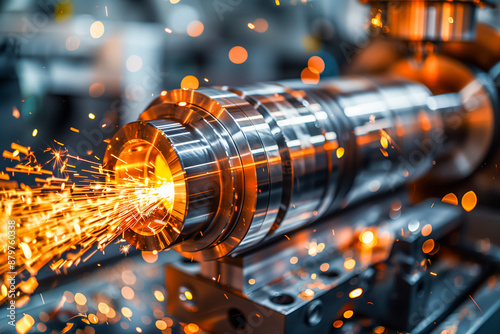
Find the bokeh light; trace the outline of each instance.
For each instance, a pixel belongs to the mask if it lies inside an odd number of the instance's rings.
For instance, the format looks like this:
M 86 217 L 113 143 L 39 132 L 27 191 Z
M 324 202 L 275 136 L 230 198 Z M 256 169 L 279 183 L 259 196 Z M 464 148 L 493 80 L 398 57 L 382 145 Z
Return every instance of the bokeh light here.
M 321 57 L 317 56 L 312 56 L 314 57 L 309 58 L 308 63 L 308 68 L 313 72 L 318 74 L 322 73 L 325 69 L 325 63 Z
M 469 212 L 473 210 L 477 204 L 477 198 L 476 194 L 472 191 L 468 191 L 462 198 L 461 203 L 465 211 Z
M 454 205 L 458 205 L 458 200 L 457 196 L 453 193 L 449 193 L 442 198 L 442 202 Z
M 102 83 L 93 83 L 89 88 L 89 95 L 94 98 L 95 98 L 99 97 L 103 95 L 105 91 L 105 85 Z
M 139 71 L 142 67 L 143 61 L 142 63 L 142 58 L 136 55 L 132 55 L 128 57 L 126 61 L 126 66 L 127 70 L 131 72 L 135 72 Z
M 91 37 L 97 39 L 101 37 L 104 33 L 105 30 L 104 25 L 101 21 L 96 21 L 91 25 L 90 29 L 90 33 Z
M 311 71 L 309 67 L 308 67 L 301 71 L 301 79 L 304 84 L 318 84 L 319 82 L 320 77 L 319 73 L 314 73 L 316 72 Z
M 204 27 L 203 23 L 197 20 L 194 20 L 189 23 L 187 27 L 187 31 L 188 35 L 192 37 L 196 37 L 200 36 L 203 32 L 204 31 Z
M 435 243 L 433 239 L 429 239 L 425 241 L 422 246 L 422 251 L 427 254 L 428 253 L 429 253 L 434 249 Z
M 240 46 L 236 46 L 232 48 L 231 49 L 228 55 L 231 62 L 235 63 L 236 64 L 240 64 L 244 63 L 247 59 L 248 58 L 248 54 L 246 49 Z
M 78 37 L 74 36 L 71 36 L 66 39 L 65 47 L 66 46 L 67 51 L 74 51 L 78 49 L 80 45 L 80 40 Z
M 256 31 L 262 33 L 266 32 L 268 28 L 268 23 L 265 19 L 261 18 L 259 18 L 254 21 L 255 32 Z
M 185 77 L 184 77 L 181 82 L 181 88 L 184 89 L 197 89 L 199 86 L 199 81 L 195 76 L 189 75 Z

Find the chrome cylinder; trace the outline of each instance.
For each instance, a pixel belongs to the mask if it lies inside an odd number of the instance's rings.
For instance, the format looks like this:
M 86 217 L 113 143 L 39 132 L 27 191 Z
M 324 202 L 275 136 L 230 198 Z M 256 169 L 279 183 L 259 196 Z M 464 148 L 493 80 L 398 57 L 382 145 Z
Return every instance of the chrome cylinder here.
M 421 0 L 417 1 L 411 0 L 360 0 L 363 2 L 368 2 L 372 7 L 372 15 L 371 24 L 376 27 L 380 27 L 392 37 L 397 39 L 411 41 L 428 41 L 437 42 L 460 41 L 471 41 L 475 39 L 477 22 L 476 15 L 476 5 L 480 3 L 479 1 L 467 0 L 452 0 L 448 1 L 432 0 Z
M 125 237 L 132 245 L 145 250 L 159 250 L 172 247 L 187 257 L 199 260 L 211 260 L 246 250 L 259 243 L 302 227 L 325 215 L 366 197 L 392 189 L 424 175 L 442 157 L 450 132 L 442 116 L 458 108 L 454 96 L 436 99 L 424 85 L 396 77 L 347 77 L 326 81 L 314 86 L 294 81 L 256 85 L 242 88 L 228 87 L 170 91 L 156 99 L 140 117 L 139 121 L 126 125 L 115 136 L 108 147 L 105 159 L 106 169 L 115 170 L 118 162 L 126 158 L 152 166 L 146 155 L 135 153 L 139 146 L 162 154 L 170 170 L 171 180 L 175 191 L 169 213 L 147 218 L 141 225 L 150 229 L 133 228 L 125 231 Z

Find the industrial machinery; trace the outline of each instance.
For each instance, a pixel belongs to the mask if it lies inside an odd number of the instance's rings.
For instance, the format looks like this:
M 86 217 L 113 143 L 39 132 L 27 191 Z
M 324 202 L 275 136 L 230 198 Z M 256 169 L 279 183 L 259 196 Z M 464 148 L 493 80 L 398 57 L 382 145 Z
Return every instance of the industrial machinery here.
M 32 245 L 75 243 L 27 271 L 19 272 L 16 300 L 19 328 L 0 323 L 0 332 L 15 330 L 19 333 L 183 333 L 187 334 L 232 333 L 350 333 L 355 334 L 424 333 L 440 334 L 500 332 L 500 190 L 497 179 L 500 156 L 500 16 L 494 0 L 213 0 L 171 0 L 123 1 L 111 3 L 42 0 L 34 2 L 0 1 L 0 103 L 8 117 L 0 131 L 4 142 L 27 145 L 29 151 L 51 155 L 56 181 L 35 176 L 35 188 L 81 198 L 81 210 L 62 213 L 71 224 L 54 215 L 54 232 L 46 233 L 45 217 L 38 221 L 37 238 L 24 238 L 18 253 L 33 262 L 44 253 Z M 1 189 L 31 186 L 33 175 L 13 175 L 0 177 Z M 136 205 L 152 187 L 154 208 L 146 213 Z M 78 215 L 86 216 L 94 212 L 97 232 L 92 237 Z M 230 53 L 237 44 L 249 53 L 243 62 L 231 60 Z M 206 86 L 198 89 L 173 89 L 189 77 Z M 319 67 L 308 64 L 307 74 L 298 79 L 305 60 L 320 59 Z M 84 192 L 75 191 L 78 181 L 94 180 Z M 107 220 L 104 206 L 125 219 Z M 6 300 L 5 285 L 1 282 L 0 301 Z M 58 207 L 48 201 L 46 207 L 58 213 Z M 4 320 L 10 311 L 3 306 L 0 315 Z M 105 206 L 94 201 L 109 195 Z M 58 166 L 60 156 L 72 157 Z M 278 78 L 290 80 L 257 83 Z
M 136 121 L 124 126 L 109 144 L 105 158 L 106 168 L 116 170 L 116 182 L 125 182 L 130 173 L 149 182 L 170 185 L 173 194 L 156 213 L 143 218 L 131 229 L 124 232 L 125 239 L 140 250 L 159 251 L 173 247 L 187 259 L 167 267 L 168 310 L 183 321 L 194 321 L 207 331 L 217 333 L 316 333 L 405 331 L 414 333 L 435 332 L 464 332 L 491 333 L 499 328 L 500 314 L 496 276 L 499 252 L 492 246 L 479 243 L 469 232 L 471 222 L 460 209 L 436 199 L 418 200 L 401 187 L 412 182 L 419 190 L 464 180 L 495 155 L 499 132 L 498 55 L 481 35 L 474 45 L 476 31 L 475 8 L 488 2 L 430 1 L 368 1 L 372 7 L 372 26 L 409 45 L 410 55 L 375 65 L 366 74 L 349 75 L 312 85 L 296 81 L 163 92 Z M 466 194 L 461 203 L 468 212 L 475 206 L 476 194 Z M 488 64 L 475 62 L 471 49 L 492 59 Z M 470 297 L 481 313 L 466 304 L 454 309 Z M 452 194 L 442 200 L 457 205 L 459 199 Z M 499 34 L 482 27 L 480 32 L 494 38 Z M 470 294 L 476 290 L 476 301 Z

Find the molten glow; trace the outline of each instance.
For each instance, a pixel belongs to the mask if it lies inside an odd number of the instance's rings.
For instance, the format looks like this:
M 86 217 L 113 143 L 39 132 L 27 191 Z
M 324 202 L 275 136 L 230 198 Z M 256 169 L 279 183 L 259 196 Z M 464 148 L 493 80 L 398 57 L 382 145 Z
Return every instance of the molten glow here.
M 381 13 L 380 11 L 371 19 L 371 23 L 373 26 L 382 28 L 383 26 L 381 18 Z
M 88 317 L 89 321 L 93 324 L 95 324 L 99 321 L 98 320 L 97 316 L 93 314 L 89 314 Z
M 373 242 L 375 237 L 373 232 L 371 231 L 364 231 L 360 236 L 360 240 L 365 244 L 369 244 Z
M 351 310 L 346 310 L 343 314 L 344 318 L 348 319 L 352 317 L 353 315 L 353 311 Z
M 23 334 L 26 333 L 31 330 L 35 322 L 34 319 L 30 315 L 26 314 L 21 318 L 21 319 L 17 321 L 15 327 L 17 331 L 17 333 Z
M 192 293 L 188 290 L 187 289 L 184 293 L 185 298 L 188 300 L 192 300 L 193 298 L 193 297 Z
M 189 332 L 196 333 L 200 330 L 199 326 L 193 323 L 191 323 L 186 326 L 189 331 Z
M 388 141 L 386 137 L 382 136 L 380 140 L 381 146 L 385 149 L 387 149 L 388 145 Z
M 345 152 L 344 148 L 340 147 L 338 149 L 337 147 L 336 154 L 336 155 L 339 160 L 342 156 L 343 158 L 343 156 Z
M 361 296 L 363 292 L 363 289 L 362 288 L 358 288 L 353 290 L 349 293 L 349 297 L 352 299 L 357 298 Z

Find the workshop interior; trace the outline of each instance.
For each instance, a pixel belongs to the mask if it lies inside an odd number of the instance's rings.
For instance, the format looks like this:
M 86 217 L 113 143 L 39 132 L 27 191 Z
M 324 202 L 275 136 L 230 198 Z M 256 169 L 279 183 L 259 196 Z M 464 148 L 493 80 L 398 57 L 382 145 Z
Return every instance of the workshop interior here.
M 497 180 L 500 157 L 500 1 L 489 0 L 14 0 L 0 0 L 0 132 L 2 157 L 0 167 L 0 333 L 144 333 L 269 334 L 500 333 L 500 186 Z

